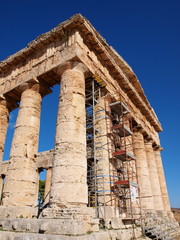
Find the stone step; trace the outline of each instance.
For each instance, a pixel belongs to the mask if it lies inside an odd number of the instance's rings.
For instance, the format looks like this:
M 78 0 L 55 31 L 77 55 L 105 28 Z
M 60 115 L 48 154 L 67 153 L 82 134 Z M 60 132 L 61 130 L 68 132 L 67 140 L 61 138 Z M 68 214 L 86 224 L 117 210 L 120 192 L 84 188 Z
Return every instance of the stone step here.
M 153 218 L 146 219 L 146 225 L 144 228 L 144 230 L 145 234 L 151 238 L 159 240 L 168 240 L 172 239 L 177 236 L 180 235 L 180 228 L 177 226 L 178 225 L 168 221 L 167 219 L 152 217 Z
M 6 231 L 25 232 L 30 233 L 34 233 L 55 234 L 59 235 L 63 234 L 65 235 L 68 234 L 72 235 L 85 234 L 89 231 L 98 231 L 99 229 L 99 219 L 77 219 L 73 218 L 71 219 L 67 219 L 63 218 L 65 219 L 0 219 L 0 229 Z
M 21 233 L 6 231 L 1 231 L 0 234 L 0 240 L 113 240 L 118 239 L 127 240 L 131 240 L 133 235 L 132 234 L 132 229 L 126 229 L 122 230 L 103 230 L 99 232 L 94 233 L 88 232 L 87 234 L 81 235 L 71 236 L 73 235 L 55 235 L 51 234 L 33 233 Z M 136 235 L 136 239 L 142 240 L 143 239 L 139 237 L 143 235 L 142 234 L 141 231 L 139 231 L 136 229 L 135 228 Z

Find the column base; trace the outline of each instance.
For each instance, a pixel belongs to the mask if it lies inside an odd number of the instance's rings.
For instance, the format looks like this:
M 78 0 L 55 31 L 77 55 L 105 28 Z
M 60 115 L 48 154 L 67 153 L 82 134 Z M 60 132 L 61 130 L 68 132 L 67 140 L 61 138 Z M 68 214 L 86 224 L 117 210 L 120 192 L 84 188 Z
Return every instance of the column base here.
M 38 214 L 38 208 L 23 206 L 0 206 L 0 214 L 1 218 L 17 218 L 15 219 L 22 218 L 36 218 Z

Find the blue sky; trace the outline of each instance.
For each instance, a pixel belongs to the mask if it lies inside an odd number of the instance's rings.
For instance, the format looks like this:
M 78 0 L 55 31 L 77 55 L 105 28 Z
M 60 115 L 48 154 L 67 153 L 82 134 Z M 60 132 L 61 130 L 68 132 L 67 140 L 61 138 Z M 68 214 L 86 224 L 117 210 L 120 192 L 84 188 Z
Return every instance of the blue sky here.
M 24 47 L 31 41 L 39 35 L 49 30 L 76 13 L 80 13 L 86 17 L 107 41 L 111 45 L 118 51 L 123 58 L 127 61 L 134 71 L 139 79 L 145 92 L 161 123 L 164 131 L 160 133 L 161 145 L 165 148 L 162 154 L 163 161 L 171 204 L 174 207 L 180 207 L 180 156 L 179 152 L 180 148 L 180 109 L 179 105 L 180 101 L 180 83 L 179 79 L 180 59 L 180 0 L 155 0 L 147 1 L 141 0 L 137 1 L 131 0 L 127 1 L 115 0 L 109 1 L 95 0 L 78 1 L 42 0 L 2 0 L 0 11 L 0 28 L 1 32 L 0 43 L 0 61 Z M 57 106 L 58 92 L 58 86 L 56 86 L 52 95 L 45 97 L 43 101 L 42 112 L 42 119 L 39 150 L 42 151 L 53 147 Z M 4 157 L 8 159 L 8 150 L 17 112 L 15 110 L 11 115 L 10 124 L 6 146 L 6 152 Z

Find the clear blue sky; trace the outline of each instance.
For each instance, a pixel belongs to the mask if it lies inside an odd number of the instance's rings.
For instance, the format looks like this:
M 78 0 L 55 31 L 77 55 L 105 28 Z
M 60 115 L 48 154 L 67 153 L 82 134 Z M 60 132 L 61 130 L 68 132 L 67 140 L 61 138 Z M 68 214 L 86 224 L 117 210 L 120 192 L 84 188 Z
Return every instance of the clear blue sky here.
M 1 1 L 0 27 L 1 31 L 0 42 L 0 61 L 24 47 L 31 41 L 39 35 L 49 30 L 76 13 L 80 13 L 86 17 L 107 41 L 111 45 L 117 50 L 120 54 L 130 65 L 138 77 L 152 106 L 157 114 L 164 130 L 160 135 L 161 141 L 161 145 L 165 148 L 162 154 L 170 199 L 172 207 L 180 207 L 180 120 L 180 83 L 179 79 L 180 61 L 180 0 L 155 0 L 147 1 L 141 0 L 137 1 L 131 0 L 124 1 L 118 0 L 104 1 L 100 0 L 98 1 L 90 0 L 82 1 L 78 0 L 74 1 L 46 0 L 8 0 L 6 1 Z M 55 114 L 57 107 L 58 88 L 56 86 L 54 93 L 44 99 L 42 116 L 46 116 L 46 120 L 42 120 L 39 151 L 53 148 L 53 143 L 55 127 L 52 130 L 51 126 L 55 124 Z M 8 135 L 5 158 L 8 157 L 8 149 L 17 110 L 11 116 L 11 122 Z

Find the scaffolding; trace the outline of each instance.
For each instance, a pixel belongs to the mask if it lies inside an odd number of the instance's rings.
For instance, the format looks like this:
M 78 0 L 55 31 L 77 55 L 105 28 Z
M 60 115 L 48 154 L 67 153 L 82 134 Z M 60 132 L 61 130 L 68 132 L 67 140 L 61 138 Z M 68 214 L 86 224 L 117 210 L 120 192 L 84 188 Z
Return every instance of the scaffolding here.
M 110 116 L 112 123 L 111 132 L 110 137 L 111 135 L 112 149 L 112 159 L 113 165 L 117 171 L 118 181 L 114 181 L 113 191 L 116 196 L 116 200 L 115 204 L 119 207 L 119 212 L 123 220 L 131 220 L 132 222 L 136 219 L 141 218 L 141 211 L 139 187 L 137 182 L 136 159 L 133 154 L 132 133 L 133 135 L 132 127 L 131 114 L 129 109 L 125 102 L 121 96 L 121 100 L 116 102 L 110 103 Z
M 108 151 L 106 144 L 103 143 L 102 138 L 103 135 L 102 130 L 102 123 L 105 119 L 104 115 L 105 109 L 101 106 L 100 102 L 101 96 L 101 90 L 102 84 L 97 82 L 96 80 L 90 78 L 89 81 L 86 81 L 86 128 L 87 148 L 88 170 L 88 175 L 87 179 L 88 185 L 88 203 L 90 207 L 95 207 L 96 211 L 96 217 L 100 217 L 102 214 L 106 219 L 106 210 L 105 212 L 107 190 L 105 190 L 105 182 L 104 161 L 104 154 L 103 156 L 104 151 Z
M 119 215 L 123 221 L 130 220 L 133 222 L 135 218 L 140 218 L 141 214 L 139 189 L 137 181 L 136 171 L 135 156 L 133 155 L 132 138 L 133 133 L 132 128 L 130 110 L 123 100 L 112 102 L 112 98 L 109 102 L 108 106 L 102 104 L 104 83 L 102 80 L 94 76 L 86 79 L 86 127 L 87 149 L 88 173 L 87 179 L 88 187 L 88 203 L 89 207 L 94 207 L 96 211 L 96 217 L 106 220 L 106 206 L 113 206 L 119 211 Z

